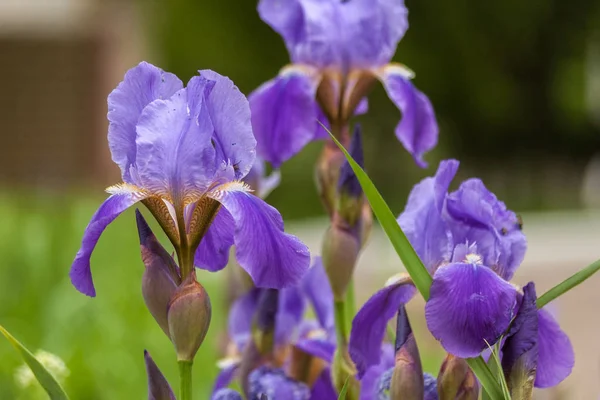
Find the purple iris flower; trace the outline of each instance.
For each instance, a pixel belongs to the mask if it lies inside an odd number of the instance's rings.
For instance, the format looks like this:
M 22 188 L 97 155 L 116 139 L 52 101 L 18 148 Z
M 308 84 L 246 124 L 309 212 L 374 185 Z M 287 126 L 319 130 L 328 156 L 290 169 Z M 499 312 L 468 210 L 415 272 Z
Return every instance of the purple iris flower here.
M 318 257 L 298 285 L 280 290 L 275 321 L 274 348 L 276 362 L 288 367 L 289 360 L 280 358 L 280 355 L 287 356 L 287 349 L 291 346 L 311 356 L 315 356 L 329 364 L 331 363 L 335 349 L 335 334 L 333 304 L 333 295 L 324 269 Z M 229 357 L 220 362 L 221 370 L 214 385 L 213 394 L 227 386 L 235 377 L 242 364 L 243 351 L 252 339 L 253 320 L 258 310 L 263 289 L 255 288 L 239 298 L 230 309 L 228 329 L 234 348 Z M 329 376 L 329 370 L 325 368 L 311 389 L 311 399 L 328 399 L 327 393 L 333 393 L 334 399 L 336 398 Z M 266 385 L 283 385 L 281 378 L 282 371 L 276 368 L 262 369 L 262 374 L 254 376 L 254 380 L 262 382 Z M 308 304 L 312 305 L 316 320 L 305 320 L 304 315 Z M 284 380 L 291 385 L 292 380 Z
M 365 111 L 367 106 L 365 97 L 376 79 L 382 82 L 390 98 L 403 114 L 394 133 L 419 165 L 425 166 L 422 156 L 437 144 L 438 129 L 432 105 L 426 96 L 414 87 L 410 80 L 413 76 L 412 72 L 400 64 L 390 64 L 398 43 L 408 28 L 407 11 L 402 0 L 261 0 L 257 8 L 261 18 L 282 36 L 291 58 L 292 64 L 282 69 L 276 78 L 263 84 L 249 96 L 254 130 L 258 141 L 257 152 L 276 167 L 296 154 L 309 142 L 328 137 L 315 121 L 326 117 L 333 128 L 343 126 L 353 114 Z
M 448 352 L 462 358 L 476 356 L 506 333 L 519 308 L 519 292 L 509 281 L 525 256 L 526 242 L 518 217 L 490 192 L 479 179 L 470 179 L 462 183 L 457 191 L 447 193 L 460 163 L 454 160 L 441 161 L 435 177 L 426 178 L 413 188 L 404 211 L 398 218 L 398 222 L 434 279 L 425 309 L 426 319 L 430 331 Z M 360 373 L 379 362 L 379 354 L 373 350 L 381 346 L 387 322 L 398 308 L 412 298 L 411 285 L 401 280 L 377 292 L 357 313 L 350 338 L 351 353 Z M 554 386 L 568 376 L 572 368 L 574 359 L 573 349 L 568 338 L 548 311 L 538 309 L 538 358 L 536 387 Z
M 143 62 L 127 72 L 124 79 L 108 97 L 109 144 L 113 160 L 121 168 L 123 183 L 108 188 L 109 197 L 93 216 L 84 233 L 81 247 L 73 263 L 70 275 L 74 286 L 85 295 L 95 296 L 90 266 L 91 254 L 102 232 L 118 215 L 139 201 L 143 202 L 156 218 L 174 246 L 181 261 L 212 271 L 220 270 L 227 264 L 230 247 L 235 243 L 237 259 L 258 286 L 279 288 L 291 285 L 300 279 L 309 266 L 310 260 L 308 248 L 295 237 L 284 233 L 282 219 L 278 211 L 250 193 L 248 186 L 241 181 L 249 172 L 255 160 L 256 141 L 251 128 L 249 105 L 245 97 L 229 79 L 209 70 L 204 70 L 190 80 L 186 88 L 176 76 L 147 63 Z

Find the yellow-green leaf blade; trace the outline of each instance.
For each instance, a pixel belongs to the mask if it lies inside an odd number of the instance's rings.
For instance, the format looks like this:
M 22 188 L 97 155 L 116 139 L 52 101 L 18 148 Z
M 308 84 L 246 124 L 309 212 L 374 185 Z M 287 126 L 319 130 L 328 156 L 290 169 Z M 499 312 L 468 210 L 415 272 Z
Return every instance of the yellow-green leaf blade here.
M 52 375 L 33 355 L 30 351 L 26 348 L 3 327 L 0 324 L 0 331 L 4 336 L 19 353 L 25 362 L 29 367 L 40 384 L 48 394 L 51 400 L 68 400 L 68 397 L 61 386 Z
M 600 270 L 600 260 L 598 260 L 581 270 L 549 290 L 537 299 L 536 303 L 538 308 L 539 309 L 558 297 L 582 283 L 594 274 Z

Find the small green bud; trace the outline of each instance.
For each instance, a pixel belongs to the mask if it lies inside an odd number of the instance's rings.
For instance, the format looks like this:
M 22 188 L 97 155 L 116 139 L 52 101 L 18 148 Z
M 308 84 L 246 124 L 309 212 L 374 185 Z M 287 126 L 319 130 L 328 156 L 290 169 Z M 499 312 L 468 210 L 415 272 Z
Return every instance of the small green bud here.
M 170 301 L 168 308 L 168 323 L 171 340 L 175 347 L 177 355 L 178 361 L 193 361 L 195 355 L 203 341 L 209 328 L 211 317 L 211 305 L 209 297 L 204 287 L 195 280 L 195 271 L 193 271 L 183 283 L 177 288 Z
M 335 300 L 339 301 L 343 301 L 349 284 L 351 281 L 361 246 L 359 239 L 350 232 L 333 224 L 326 232 L 323 243 L 322 256 L 322 261 L 330 282 Z

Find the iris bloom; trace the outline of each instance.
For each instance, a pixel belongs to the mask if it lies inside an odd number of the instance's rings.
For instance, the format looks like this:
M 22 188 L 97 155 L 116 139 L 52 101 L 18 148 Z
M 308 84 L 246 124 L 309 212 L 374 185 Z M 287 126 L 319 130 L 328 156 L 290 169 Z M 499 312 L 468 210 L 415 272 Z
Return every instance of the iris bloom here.
M 448 352 L 462 358 L 478 356 L 489 344 L 493 345 L 506 332 L 519 309 L 521 294 L 509 281 L 525 256 L 526 242 L 518 217 L 490 192 L 479 179 L 470 179 L 462 183 L 456 192 L 448 193 L 448 188 L 458 169 L 458 161 L 448 160 L 441 163 L 435 176 L 425 179 L 413 188 L 404 211 L 397 220 L 433 278 L 430 294 L 425 310 L 428 328 Z M 407 281 L 397 280 L 378 292 L 364 305 L 355 318 L 349 344 L 356 349 L 353 358 L 364 369 L 379 363 L 379 355 L 373 349 L 380 347 L 387 322 L 398 308 L 412 297 L 414 290 Z M 538 312 L 538 344 L 539 352 L 535 387 L 555 386 L 570 374 L 574 361 L 573 349 L 569 340 L 549 312 L 541 308 Z
M 263 84 L 249 96 L 252 113 L 252 122 L 258 142 L 257 151 L 276 167 L 290 158 L 311 141 L 327 137 L 326 132 L 318 127 L 316 120 L 324 121 L 324 113 L 334 130 L 346 124 L 351 115 L 366 111 L 365 97 L 376 79 L 382 82 L 389 97 L 402 112 L 402 118 L 395 130 L 396 136 L 420 166 L 426 166 L 421 156 L 437 144 L 438 128 L 432 106 L 428 98 L 411 84 L 412 72 L 400 64 L 390 64 L 398 43 L 408 28 L 407 11 L 402 0 L 261 0 L 257 8 L 261 18 L 282 36 L 288 50 L 292 64 L 282 69 L 276 78 Z
M 270 363 L 263 365 L 257 373 L 249 375 L 249 385 L 260 383 L 261 390 L 268 390 L 270 384 L 273 391 L 288 390 L 301 384 L 289 378 L 284 378 L 285 374 L 292 376 L 295 362 L 293 357 L 301 352 L 309 357 L 316 357 L 327 365 L 332 361 L 335 348 L 335 334 L 333 304 L 333 295 L 320 259 L 316 259 L 313 265 L 302 279 L 298 285 L 282 289 L 279 294 L 277 311 L 275 319 L 274 344 L 274 356 Z M 213 396 L 215 396 L 233 380 L 241 367 L 244 351 L 253 338 L 252 323 L 260 304 L 261 289 L 253 289 L 234 302 L 230 312 L 228 329 L 233 345 L 230 349 L 229 357 L 220 362 L 221 371 L 214 385 Z M 311 399 L 337 399 L 331 382 L 329 368 L 325 367 L 318 375 L 309 378 L 311 385 Z M 308 303 L 313 309 L 317 320 L 303 319 Z
M 73 263 L 70 275 L 74 286 L 85 295 L 95 296 L 90 266 L 91 254 L 104 229 L 121 213 L 139 201 L 143 202 L 156 218 L 176 249 L 181 268 L 190 270 L 193 265 L 212 271 L 222 269 L 228 261 L 229 248 L 235 243 L 237 259 L 258 286 L 282 287 L 296 283 L 307 269 L 310 262 L 307 247 L 295 237 L 284 233 L 282 219 L 277 210 L 251 194 L 247 185 L 241 182 L 254 164 L 256 143 L 251 127 L 249 106 L 245 97 L 229 79 L 209 70 L 200 71 L 200 76 L 193 77 L 185 88 L 177 77 L 147 63 L 142 63 L 127 72 L 124 79 L 108 97 L 109 144 L 113 160 L 121 169 L 123 183 L 107 188 L 109 196 L 93 216 L 84 233 L 81 247 Z

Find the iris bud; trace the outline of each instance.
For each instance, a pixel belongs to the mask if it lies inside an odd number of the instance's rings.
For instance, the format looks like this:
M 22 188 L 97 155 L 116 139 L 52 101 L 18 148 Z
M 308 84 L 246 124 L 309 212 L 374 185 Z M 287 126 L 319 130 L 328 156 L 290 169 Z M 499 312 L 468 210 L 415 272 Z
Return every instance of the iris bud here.
M 416 343 L 408 318 L 405 307 L 401 306 L 398 312 L 397 320 L 396 339 L 395 347 L 396 351 L 395 356 L 395 364 L 390 384 L 390 400 L 422 400 L 424 396 L 424 388 L 423 373 L 418 349 Z
M 345 230 L 333 225 L 327 230 L 323 241 L 322 260 L 324 267 L 329 279 L 334 297 L 335 301 L 343 301 L 349 284 L 352 278 L 354 270 L 360 249 L 360 243 L 355 236 Z
M 167 309 L 170 299 L 180 283 L 180 279 L 178 273 L 178 269 L 173 259 L 158 241 L 140 212 L 136 209 L 136 218 L 142 258 L 145 268 L 142 279 L 142 292 L 145 303 L 148 309 L 165 334 L 170 337 L 167 318 Z
M 186 280 L 177 288 L 170 301 L 168 308 L 168 323 L 171 340 L 175 347 L 177 355 L 178 361 L 187 361 L 191 362 L 204 339 L 209 328 L 211 317 L 211 306 L 209 297 L 204 287 L 195 280 L 195 271 L 193 271 Z
M 478 400 L 479 389 L 476 377 L 464 359 L 448 354 L 441 367 L 438 377 L 438 392 L 440 400 Z
M 148 352 L 144 351 L 145 364 L 148 378 L 148 400 L 176 400 L 175 396 L 168 382 L 155 363 Z
M 505 342 L 502 348 L 502 367 L 512 400 L 528 400 L 532 398 L 538 359 L 538 312 L 536 304 L 536 295 L 534 283 L 530 282 L 523 289 L 523 296 L 520 308 L 510 328 Z

